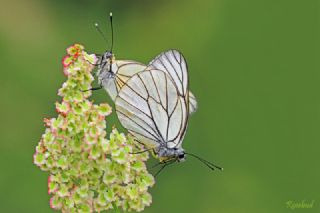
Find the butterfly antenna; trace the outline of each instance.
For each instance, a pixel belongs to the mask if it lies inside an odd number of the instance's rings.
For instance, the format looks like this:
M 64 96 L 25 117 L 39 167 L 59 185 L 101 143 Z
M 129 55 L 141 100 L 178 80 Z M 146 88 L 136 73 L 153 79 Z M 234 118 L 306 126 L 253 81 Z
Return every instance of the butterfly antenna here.
M 102 37 L 107 44 L 108 42 L 105 35 L 104 34 L 100 28 L 98 23 L 95 23 L 94 25 L 96 29 Z
M 163 170 L 167 165 L 168 164 L 164 164 L 158 171 L 159 172 L 155 173 L 154 177 L 158 176 L 159 175 L 162 170 L 163 172 Z
M 194 154 L 190 153 L 184 153 L 191 156 L 197 159 L 203 163 L 209 168 L 212 170 L 218 169 L 222 171 L 223 169 L 223 168 L 212 163 Z
M 113 50 L 114 37 L 113 34 L 114 36 L 113 29 L 113 17 L 112 12 L 110 12 L 109 17 L 110 17 L 111 31 L 111 53 Z

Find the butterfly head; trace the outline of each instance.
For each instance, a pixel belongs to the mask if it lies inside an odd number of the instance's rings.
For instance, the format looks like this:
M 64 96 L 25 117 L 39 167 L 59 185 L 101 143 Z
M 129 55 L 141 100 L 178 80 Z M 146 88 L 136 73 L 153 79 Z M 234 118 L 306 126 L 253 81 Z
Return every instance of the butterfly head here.
M 176 155 L 176 159 L 178 162 L 182 162 L 186 160 L 185 155 L 185 153 L 183 149 L 181 148 L 177 149 L 176 148 L 176 153 L 175 157 Z
M 113 53 L 109 50 L 105 50 L 107 51 L 102 55 L 102 59 L 103 58 L 106 60 L 111 59 L 113 57 Z
M 111 51 L 108 50 L 100 56 L 98 64 L 98 69 L 106 70 L 108 69 L 107 65 L 110 65 L 113 57 L 113 55 Z

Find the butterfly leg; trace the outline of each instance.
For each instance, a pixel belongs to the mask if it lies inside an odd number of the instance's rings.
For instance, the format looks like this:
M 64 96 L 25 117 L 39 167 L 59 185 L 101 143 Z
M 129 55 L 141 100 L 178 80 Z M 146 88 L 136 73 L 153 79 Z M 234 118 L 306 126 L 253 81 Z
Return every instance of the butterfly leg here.
M 160 165 L 166 164 L 162 162 L 159 162 L 155 164 L 150 168 L 154 168 Z
M 128 153 L 130 154 L 140 154 L 151 150 L 154 148 L 148 148 L 150 149 L 141 150 L 143 151 L 133 152 Z
M 167 165 L 168 164 L 164 164 L 158 171 L 159 172 L 155 173 L 154 177 L 156 177 L 159 173 L 160 175 L 160 173 Z
M 131 154 L 140 154 L 151 150 L 154 148 L 149 148 L 147 149 L 143 149 L 145 150 L 134 152 L 129 153 Z M 134 141 L 143 146 L 145 145 L 137 139 L 135 138 L 133 138 L 133 142 Z M 136 145 L 134 146 L 138 149 L 139 149 L 142 148 Z
M 91 91 L 98 90 L 103 88 L 101 84 L 99 87 L 95 87 L 85 90 L 80 90 L 83 92 Z
M 155 177 L 160 174 L 161 171 L 166 167 L 170 165 L 175 162 L 176 162 L 175 158 L 174 160 L 170 160 L 166 162 L 162 163 L 161 163 L 158 165 L 163 164 L 163 166 L 159 169 L 157 173 L 155 173 L 154 177 Z

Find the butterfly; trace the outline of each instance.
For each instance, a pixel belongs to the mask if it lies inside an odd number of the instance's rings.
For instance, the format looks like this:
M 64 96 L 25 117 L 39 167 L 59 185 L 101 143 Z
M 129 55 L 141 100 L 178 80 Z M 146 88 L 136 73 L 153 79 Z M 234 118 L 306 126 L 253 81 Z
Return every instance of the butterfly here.
M 130 133 L 148 148 L 153 150 L 163 166 L 159 172 L 166 166 L 172 163 L 184 161 L 186 154 L 195 157 L 212 169 L 223 169 L 191 153 L 186 153 L 182 147 L 182 143 L 188 126 L 190 103 L 189 80 L 186 60 L 180 52 L 176 50 L 169 50 L 162 53 L 152 61 L 144 71 L 135 74 L 123 84 L 115 99 L 115 106 L 117 115 L 120 122 Z
M 98 70 L 97 74 L 100 87 L 96 89 L 104 88 L 115 103 L 117 115 L 121 124 L 141 143 L 148 147 L 147 151 L 152 149 L 163 165 L 157 174 L 166 166 L 172 163 L 184 161 L 186 154 L 196 158 L 213 170 L 217 168 L 222 170 L 222 168 L 191 153 L 186 153 L 182 147 L 182 142 L 188 126 L 189 115 L 197 110 L 197 102 L 195 97 L 189 90 L 189 84 L 187 64 L 185 59 L 179 51 L 175 50 L 169 50 L 160 54 L 156 57 L 147 65 L 131 60 L 115 60 L 112 50 L 113 40 L 112 13 L 110 16 L 112 35 L 112 41 L 111 50 L 106 52 L 98 58 Z M 101 31 L 97 28 L 102 35 Z

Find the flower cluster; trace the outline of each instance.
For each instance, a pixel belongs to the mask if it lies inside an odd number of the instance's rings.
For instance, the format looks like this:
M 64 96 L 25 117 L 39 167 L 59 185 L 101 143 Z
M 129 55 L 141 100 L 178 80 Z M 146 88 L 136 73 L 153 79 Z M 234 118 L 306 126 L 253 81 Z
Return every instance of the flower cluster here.
M 107 138 L 105 117 L 111 113 L 111 107 L 105 103 L 98 105 L 87 99 L 92 95 L 90 89 L 93 79 L 91 72 L 96 59 L 94 55 L 87 54 L 81 45 L 75 44 L 67 49 L 68 54 L 63 60 L 64 70 L 67 80 L 57 92 L 62 98 L 61 103 L 56 103 L 57 118 L 44 119 L 46 129 L 37 146 L 34 156 L 34 162 L 41 170 L 49 172 L 48 185 L 48 192 L 51 196 L 50 205 L 53 209 L 61 210 L 65 212 L 99 212 L 104 210 L 121 208 L 126 211 L 142 211 L 144 207 L 150 205 L 152 200 L 151 196 L 148 192 L 148 188 L 154 185 L 154 177 L 147 172 L 145 162 L 148 158 L 148 153 L 132 154 L 144 148 L 130 137 L 120 133 L 114 128 Z

